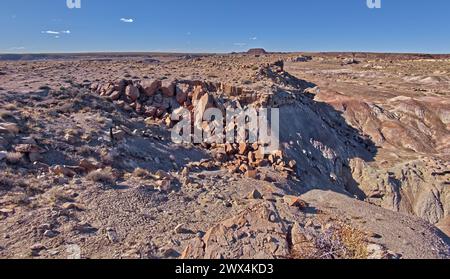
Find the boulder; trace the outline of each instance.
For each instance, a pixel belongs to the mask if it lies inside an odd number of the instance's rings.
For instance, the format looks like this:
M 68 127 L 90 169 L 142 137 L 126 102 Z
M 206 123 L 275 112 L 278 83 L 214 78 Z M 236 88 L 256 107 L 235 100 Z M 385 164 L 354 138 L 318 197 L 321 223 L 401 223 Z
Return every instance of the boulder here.
M 194 87 L 194 89 L 192 97 L 192 101 L 194 105 L 200 100 L 202 96 L 206 94 L 202 86 L 198 85 Z
M 179 104 L 182 105 L 186 102 L 189 93 L 190 87 L 188 84 L 178 84 L 176 90 L 176 99 Z
M 257 170 L 249 170 L 246 172 L 246 176 L 249 178 L 256 179 L 258 174 Z
M 253 200 L 258 200 L 263 198 L 262 194 L 257 190 L 253 190 L 247 197 L 248 199 Z
M 273 205 L 269 203 L 260 203 L 249 208 L 228 220 L 222 222 L 215 225 L 207 231 L 203 238 L 196 238 L 190 241 L 188 245 L 182 254 L 181 259 L 250 259 L 254 258 L 261 259 L 266 259 L 283 258 L 289 255 L 289 246 L 286 227 Z
M 116 82 L 114 88 L 115 91 L 120 91 L 118 92 L 123 93 L 125 90 L 128 84 L 128 81 L 123 79 L 121 80 Z
M 132 85 L 128 85 L 126 88 L 125 93 L 126 95 L 130 100 L 134 102 L 135 101 L 139 98 L 140 94 L 138 88 L 136 86 Z
M 176 92 L 176 83 L 173 81 L 169 80 L 166 80 L 162 81 L 161 91 L 162 91 L 164 97 L 174 97 Z
M 303 209 L 309 207 L 309 204 L 298 197 L 296 196 L 292 196 L 288 195 L 283 197 L 285 203 L 292 207 L 297 207 L 301 209 Z
M 42 161 L 43 158 L 41 154 L 37 152 L 31 152 L 33 153 L 29 153 L 28 155 L 30 162 L 32 162 L 33 163 Z
M 119 100 L 122 94 L 120 91 L 115 91 L 110 94 L 112 95 L 109 95 L 109 98 L 114 101 Z
M 239 146 L 239 154 L 241 155 L 245 155 L 248 151 L 248 145 L 245 143 L 240 143 Z
M 145 93 L 145 95 L 150 97 L 155 95 L 157 92 L 157 91 L 161 89 L 162 85 L 162 84 L 161 80 L 146 80 L 142 82 L 141 85 Z
M 144 115 L 147 117 L 155 117 L 155 116 L 157 112 L 157 108 L 152 106 L 146 106 L 144 109 Z
M 204 114 L 206 110 L 213 107 L 213 98 L 212 96 L 208 94 L 204 94 L 196 103 L 195 108 L 195 112 L 197 116 L 198 117 L 202 119 Z M 200 119 L 195 119 L 198 120 Z

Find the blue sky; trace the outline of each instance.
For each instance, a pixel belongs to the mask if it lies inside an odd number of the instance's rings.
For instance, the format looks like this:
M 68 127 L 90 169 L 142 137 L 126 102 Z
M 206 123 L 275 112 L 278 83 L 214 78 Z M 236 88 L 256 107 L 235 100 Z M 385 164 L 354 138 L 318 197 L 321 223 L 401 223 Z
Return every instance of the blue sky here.
M 365 0 L 196 0 L 81 0 L 81 9 L 67 9 L 66 0 L 0 0 L 0 53 L 30 52 L 142 51 L 213 52 L 241 51 L 254 47 L 262 47 L 271 51 L 356 51 L 450 53 L 450 0 L 382 0 L 382 9 L 368 9 Z

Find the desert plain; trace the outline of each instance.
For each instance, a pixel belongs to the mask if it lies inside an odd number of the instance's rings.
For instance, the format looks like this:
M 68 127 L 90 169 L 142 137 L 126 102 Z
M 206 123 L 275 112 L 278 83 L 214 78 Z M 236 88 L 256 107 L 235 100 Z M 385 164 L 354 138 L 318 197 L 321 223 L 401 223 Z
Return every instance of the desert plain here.
M 403 259 L 416 258 L 449 259 L 450 252 L 450 55 L 351 53 L 271 53 L 256 49 L 246 53 L 216 54 L 110 53 L 24 55 L 0 55 L 0 258 L 235 259 Z M 279 150 L 263 155 L 260 144 L 247 142 L 186 144 L 174 143 L 170 132 L 178 123 L 170 118 L 173 112 L 182 109 L 203 113 L 207 108 L 278 108 L 280 113 Z M 209 123 L 203 120 L 200 125 L 207 128 Z

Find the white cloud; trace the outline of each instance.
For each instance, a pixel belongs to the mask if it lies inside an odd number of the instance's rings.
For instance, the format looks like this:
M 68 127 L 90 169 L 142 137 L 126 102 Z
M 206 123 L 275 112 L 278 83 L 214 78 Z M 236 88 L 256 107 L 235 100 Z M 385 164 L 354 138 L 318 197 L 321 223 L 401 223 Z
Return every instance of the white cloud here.
M 258 37 L 251 37 L 250 40 L 254 40 L 253 41 L 258 39 L 256 38 Z
M 41 33 L 46 34 L 57 35 L 61 33 L 58 31 L 53 31 L 49 30 L 47 31 L 42 31 Z
M 134 19 L 121 18 L 120 20 L 125 23 L 133 23 L 134 21 Z
M 12 47 L 8 49 L 11 50 L 16 51 L 19 50 L 25 50 L 26 48 L 22 46 L 18 46 L 20 47 Z
M 248 45 L 245 43 L 234 43 L 233 45 L 241 47 Z
M 71 34 L 71 31 L 69 30 L 58 31 L 46 30 L 48 31 L 43 31 L 40 33 L 45 34 L 52 35 L 55 39 L 59 39 L 60 37 L 60 35 L 67 35 Z

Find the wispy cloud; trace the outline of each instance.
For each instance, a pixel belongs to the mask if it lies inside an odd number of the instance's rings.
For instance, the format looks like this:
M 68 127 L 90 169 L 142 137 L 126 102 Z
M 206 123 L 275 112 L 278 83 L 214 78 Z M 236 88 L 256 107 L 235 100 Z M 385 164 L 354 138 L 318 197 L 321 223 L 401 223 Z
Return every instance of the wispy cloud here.
M 47 30 L 48 31 L 42 31 L 41 33 L 46 34 L 57 35 L 61 33 L 59 31 L 55 31 Z
M 256 39 L 257 41 L 257 37 L 252 37 L 248 39 L 255 41 Z
M 17 46 L 19 47 L 13 47 L 9 48 L 9 50 L 14 51 L 25 50 L 26 48 L 22 46 Z
M 247 45 L 247 43 L 234 43 L 233 45 L 237 46 L 242 47 Z
M 134 19 L 130 18 L 129 19 L 125 18 L 122 18 L 119 20 L 125 23 L 133 23 L 134 21 Z
M 70 30 L 56 31 L 50 30 L 46 30 L 48 31 L 41 31 L 42 34 L 52 35 L 54 37 L 52 38 L 58 39 L 62 36 L 60 35 L 67 35 L 71 34 L 71 32 Z

